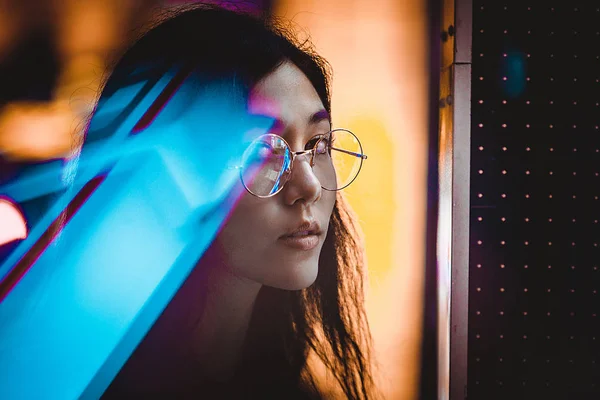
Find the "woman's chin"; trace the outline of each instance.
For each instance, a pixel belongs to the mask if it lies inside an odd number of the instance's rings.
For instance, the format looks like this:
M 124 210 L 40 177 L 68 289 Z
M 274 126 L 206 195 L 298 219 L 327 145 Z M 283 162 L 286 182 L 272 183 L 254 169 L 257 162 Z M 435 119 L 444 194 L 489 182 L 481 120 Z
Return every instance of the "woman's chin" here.
M 280 289 L 293 291 L 305 289 L 311 286 L 316 280 L 318 272 L 318 264 L 307 262 L 302 265 L 297 265 L 292 268 L 288 269 L 289 274 L 281 275 L 269 282 L 264 282 L 265 285 Z

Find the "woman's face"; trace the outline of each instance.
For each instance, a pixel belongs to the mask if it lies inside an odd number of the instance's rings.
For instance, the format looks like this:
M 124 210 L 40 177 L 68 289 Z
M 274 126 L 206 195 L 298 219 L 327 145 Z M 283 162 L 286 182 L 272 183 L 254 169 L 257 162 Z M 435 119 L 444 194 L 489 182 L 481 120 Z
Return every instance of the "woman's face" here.
M 273 287 L 292 290 L 302 289 L 311 285 L 317 277 L 319 256 L 324 242 L 335 201 L 335 192 L 323 190 L 311 167 L 307 156 L 300 156 L 294 160 L 291 176 L 281 191 L 271 198 L 258 198 L 245 191 L 240 182 L 233 192 L 233 196 L 241 195 L 229 218 L 215 240 L 224 258 L 226 268 L 237 277 Z M 304 150 L 305 144 L 314 136 L 326 133 L 330 130 L 329 118 L 315 89 L 301 70 L 292 63 L 287 62 L 257 83 L 250 93 L 248 108 L 251 114 L 268 116 L 277 120 L 270 132 L 282 136 L 294 151 Z M 293 237 L 288 236 L 298 230 L 311 233 Z

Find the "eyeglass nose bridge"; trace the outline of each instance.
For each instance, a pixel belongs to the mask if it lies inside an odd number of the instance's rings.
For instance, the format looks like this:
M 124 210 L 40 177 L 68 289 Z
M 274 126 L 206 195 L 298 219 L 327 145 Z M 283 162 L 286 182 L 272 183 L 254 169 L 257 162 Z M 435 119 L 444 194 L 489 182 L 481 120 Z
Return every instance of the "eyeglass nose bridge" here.
M 291 157 L 290 162 L 286 170 L 286 176 L 284 181 L 281 186 L 283 188 L 288 182 L 291 177 L 294 166 L 294 162 L 297 157 L 304 155 L 310 155 L 309 162 L 310 167 L 313 174 L 314 174 L 314 169 L 313 171 L 314 164 L 315 148 L 311 149 L 296 152 L 289 150 Z
M 315 148 L 296 152 L 291 151 L 289 152 L 293 155 L 292 156 L 289 169 L 292 170 L 294 161 L 297 157 L 307 154 L 310 154 L 310 158 L 309 163 L 312 169 L 313 165 L 314 167 L 314 162 Z

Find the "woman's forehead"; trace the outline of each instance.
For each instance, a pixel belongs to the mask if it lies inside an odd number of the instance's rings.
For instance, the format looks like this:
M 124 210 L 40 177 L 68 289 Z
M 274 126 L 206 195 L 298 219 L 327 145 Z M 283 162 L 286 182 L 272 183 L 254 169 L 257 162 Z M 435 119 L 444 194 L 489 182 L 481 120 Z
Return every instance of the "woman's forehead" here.
M 248 109 L 251 114 L 257 114 L 267 116 L 276 120 L 279 127 L 284 129 L 290 126 L 301 126 L 329 121 L 329 115 L 325 109 L 321 100 L 312 84 L 300 69 L 290 62 L 283 64 L 256 84 L 249 94 Z

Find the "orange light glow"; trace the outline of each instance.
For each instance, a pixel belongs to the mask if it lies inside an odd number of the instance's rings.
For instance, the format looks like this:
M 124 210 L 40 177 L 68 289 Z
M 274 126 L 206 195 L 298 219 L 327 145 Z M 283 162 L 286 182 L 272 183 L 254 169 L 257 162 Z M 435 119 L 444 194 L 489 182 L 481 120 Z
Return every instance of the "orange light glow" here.
M 28 161 L 40 161 L 68 156 L 79 149 L 82 129 L 98 96 L 102 81 L 107 69 L 107 58 L 126 44 L 133 27 L 150 17 L 157 0 L 90 0 L 86 1 L 66 0 L 59 2 L 43 1 L 35 3 L 12 0 L 0 9 L 0 62 L 10 55 L 10 51 L 19 46 L 20 40 L 27 37 L 29 31 L 47 29 L 56 33 L 53 44 L 58 56 L 60 66 L 56 84 L 52 92 L 52 99 L 47 102 L 26 102 L 10 103 L 0 111 L 0 155 L 11 160 Z
M 65 157 L 73 150 L 76 143 L 76 130 L 84 122 L 73 113 L 68 105 L 62 102 L 42 103 L 12 103 L 6 106 L 0 116 L 0 154 L 9 159 L 26 160 L 42 160 Z

